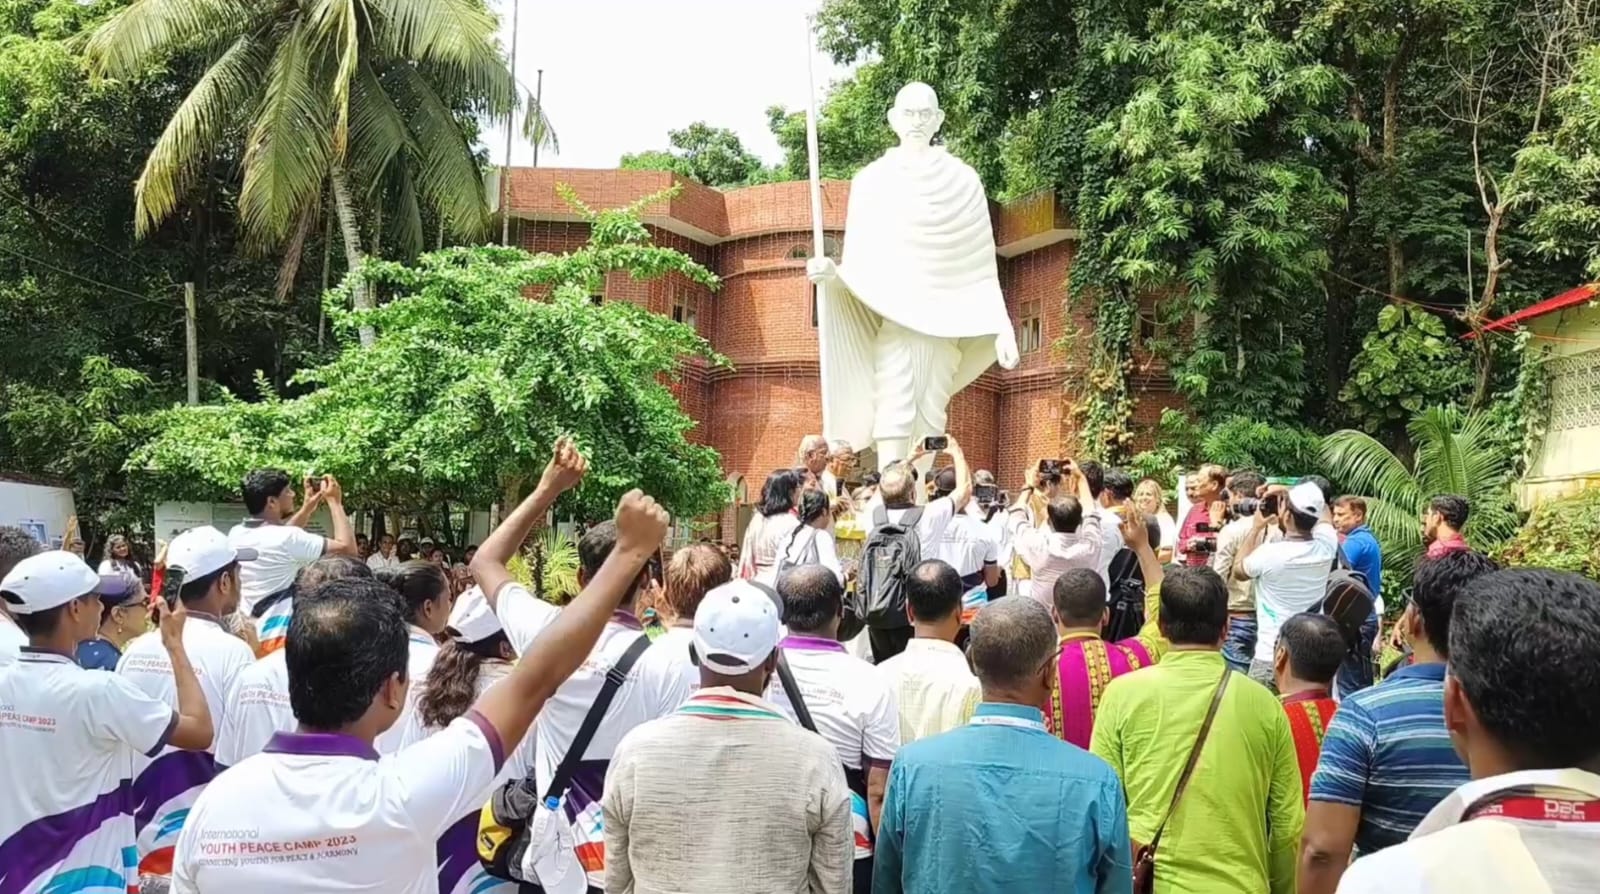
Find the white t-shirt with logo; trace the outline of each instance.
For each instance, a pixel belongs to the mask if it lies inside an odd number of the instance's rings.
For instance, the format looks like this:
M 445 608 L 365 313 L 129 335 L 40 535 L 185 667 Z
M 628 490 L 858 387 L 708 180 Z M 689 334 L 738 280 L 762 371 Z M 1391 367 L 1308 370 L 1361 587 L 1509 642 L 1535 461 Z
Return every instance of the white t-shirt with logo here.
M 214 747 L 215 758 L 220 768 L 231 767 L 262 751 L 276 732 L 292 732 L 297 726 L 290 702 L 285 653 L 280 650 L 257 660 L 238 674 L 220 719 L 214 714 L 213 719 L 217 726 Z
M 1254 581 L 1258 631 L 1254 660 L 1270 663 L 1273 659 L 1278 633 L 1284 621 L 1293 615 L 1311 609 L 1325 597 L 1327 582 L 1337 548 L 1336 540 L 1331 544 L 1323 537 L 1316 536 L 1308 540 L 1284 540 L 1262 543 L 1243 559 L 1244 572 Z
M 575 772 L 564 808 L 572 821 L 575 845 L 591 886 L 604 888 L 604 835 L 601 804 L 605 773 L 618 742 L 635 727 L 675 711 L 683 702 L 681 673 L 668 662 L 647 661 L 654 643 L 633 667 L 616 694 Z M 536 719 L 536 779 L 540 792 L 548 785 L 603 686 L 606 674 L 644 632 L 634 615 L 619 609 L 607 623 L 589 657 L 553 694 Z M 561 610 L 539 599 L 514 581 L 501 587 L 496 604 L 497 616 L 518 655 L 524 654 L 538 635 L 557 617 Z
M 190 807 L 217 772 L 212 752 L 167 748 L 152 760 L 137 759 L 133 790 L 137 810 L 136 823 L 141 874 L 166 876 L 174 847 Z M 243 640 L 224 631 L 217 621 L 192 612 L 183 630 L 184 645 L 214 723 L 225 714 L 228 693 L 232 691 L 241 672 L 254 663 L 254 656 Z M 129 643 L 117 665 L 117 673 L 175 710 L 178 706 L 175 680 L 169 656 L 157 632 L 146 632 Z
M 785 657 L 818 733 L 834 747 L 845 770 L 865 771 L 871 767 L 888 768 L 901 743 L 899 711 L 890 680 L 876 667 L 848 653 L 840 642 L 790 634 L 782 643 Z M 852 810 L 855 827 L 856 859 L 872 856 L 868 809 L 863 793 L 853 791 Z M 798 722 L 790 695 L 775 674 L 764 697 L 768 702 Z
M 953 500 L 947 496 L 930 501 L 921 508 L 922 512 L 916 527 L 921 554 L 925 558 L 933 558 L 936 546 L 955 513 Z M 877 509 L 884 506 L 881 493 L 872 498 L 863 517 L 869 532 L 875 525 L 874 518 Z M 889 523 L 900 524 L 911 508 L 887 509 L 886 515 Z
M 412 625 L 409 631 L 408 673 L 409 685 L 401 714 L 392 727 L 376 738 L 374 745 L 379 753 L 385 755 L 392 754 L 420 739 L 420 727 L 412 721 L 418 698 L 423 690 L 426 679 L 439 652 L 439 646 L 429 633 Z
M 167 703 L 152 697 L 118 674 L 84 670 L 66 656 L 28 651 L 0 673 L 0 849 L 0 890 L 33 892 L 138 890 L 132 783 L 137 759 L 162 751 L 179 719 Z
M 260 599 L 287 588 L 293 583 L 300 569 L 317 561 L 324 553 L 325 538 L 296 526 L 284 524 L 266 524 L 251 520 L 232 527 L 228 536 L 230 547 L 255 549 L 259 556 L 254 560 L 240 563 L 240 610 L 248 615 Z
M 16 662 L 29 642 L 28 637 L 10 616 L 0 616 L 0 669 Z
M 294 891 L 338 891 L 347 894 L 433 894 L 439 890 L 435 848 L 438 839 L 465 813 L 482 809 L 504 760 L 504 749 L 494 728 L 473 711 L 441 732 L 385 758 L 359 739 L 335 734 L 278 733 L 264 750 L 220 775 L 197 800 L 179 840 L 173 874 L 173 894 L 281 894 Z

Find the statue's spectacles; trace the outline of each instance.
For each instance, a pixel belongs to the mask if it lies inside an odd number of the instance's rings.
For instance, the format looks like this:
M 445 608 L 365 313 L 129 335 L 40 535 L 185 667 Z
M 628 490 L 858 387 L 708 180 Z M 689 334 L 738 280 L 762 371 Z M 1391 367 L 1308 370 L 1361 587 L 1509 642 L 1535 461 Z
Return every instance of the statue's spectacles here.
M 898 112 L 902 117 L 910 120 L 925 121 L 932 121 L 938 113 L 938 109 L 925 109 L 902 109 Z

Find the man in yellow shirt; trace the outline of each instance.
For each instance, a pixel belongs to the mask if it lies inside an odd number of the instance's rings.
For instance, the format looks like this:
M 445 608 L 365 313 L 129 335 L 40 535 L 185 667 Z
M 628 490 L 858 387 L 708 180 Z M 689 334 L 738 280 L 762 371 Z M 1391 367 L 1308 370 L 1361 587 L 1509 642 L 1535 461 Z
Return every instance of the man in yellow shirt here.
M 1113 680 L 1106 689 L 1093 728 L 1091 751 L 1110 763 L 1127 792 L 1130 834 L 1135 843 L 1148 843 L 1162 830 L 1155 868 L 1155 891 L 1199 894 L 1294 894 L 1297 849 L 1304 820 L 1300 775 L 1289 725 L 1279 701 L 1263 686 L 1227 669 L 1220 650 L 1226 633 L 1228 592 L 1221 578 L 1207 567 L 1168 570 L 1159 592 L 1159 626 L 1170 647 L 1157 665 Z M 1173 805 L 1178 781 L 1224 673 L 1232 674 L 1182 799 Z
M 981 688 L 962 650 L 954 644 L 962 629 L 963 582 L 954 567 L 938 559 L 919 563 L 906 581 L 907 610 L 915 632 L 905 651 L 877 666 L 894 690 L 899 712 L 902 745 L 966 725 L 981 700 Z

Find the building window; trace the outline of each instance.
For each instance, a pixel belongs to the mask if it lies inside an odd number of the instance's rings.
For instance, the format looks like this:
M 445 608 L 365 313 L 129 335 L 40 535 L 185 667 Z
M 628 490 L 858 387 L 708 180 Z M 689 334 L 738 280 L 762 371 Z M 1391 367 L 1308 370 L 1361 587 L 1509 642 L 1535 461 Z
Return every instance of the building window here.
M 697 321 L 698 297 L 680 287 L 674 287 L 672 294 L 672 301 L 671 316 L 674 321 L 697 331 Z
M 1026 354 L 1038 351 L 1043 345 L 1042 317 L 1040 302 L 1024 302 L 1021 307 L 1019 316 L 1020 320 L 1017 333 L 1019 353 Z
M 1167 325 L 1161 318 L 1161 309 L 1153 300 L 1141 301 L 1137 315 L 1137 335 L 1136 347 L 1143 351 L 1153 353 L 1167 337 Z
M 842 246 L 838 238 L 827 234 L 824 238 L 824 255 L 836 261 L 840 259 Z M 813 249 L 810 243 L 792 245 L 786 256 L 789 260 L 806 260 L 812 257 Z
M 819 324 L 818 307 L 818 286 L 812 285 L 810 289 L 810 323 L 813 328 L 817 328 Z
M 602 294 L 591 294 L 589 297 L 590 303 L 595 306 L 599 306 L 603 304 L 604 298 Z

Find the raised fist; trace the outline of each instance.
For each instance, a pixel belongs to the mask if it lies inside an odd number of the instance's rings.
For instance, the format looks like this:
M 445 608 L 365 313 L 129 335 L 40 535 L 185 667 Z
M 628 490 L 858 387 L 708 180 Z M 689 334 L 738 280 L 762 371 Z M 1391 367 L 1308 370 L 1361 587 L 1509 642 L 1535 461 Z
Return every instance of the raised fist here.
M 819 285 L 837 279 L 838 275 L 837 264 L 829 257 L 814 257 L 807 261 L 807 275 L 811 282 Z
M 618 546 L 626 551 L 653 552 L 663 543 L 668 528 L 669 514 L 655 500 L 637 488 L 623 495 L 618 505 L 614 521 L 618 528 Z
M 586 473 L 588 466 L 587 460 L 577 449 L 569 437 L 561 437 L 555 444 L 552 457 L 543 474 L 541 483 L 562 492 L 570 489 L 578 484 Z

